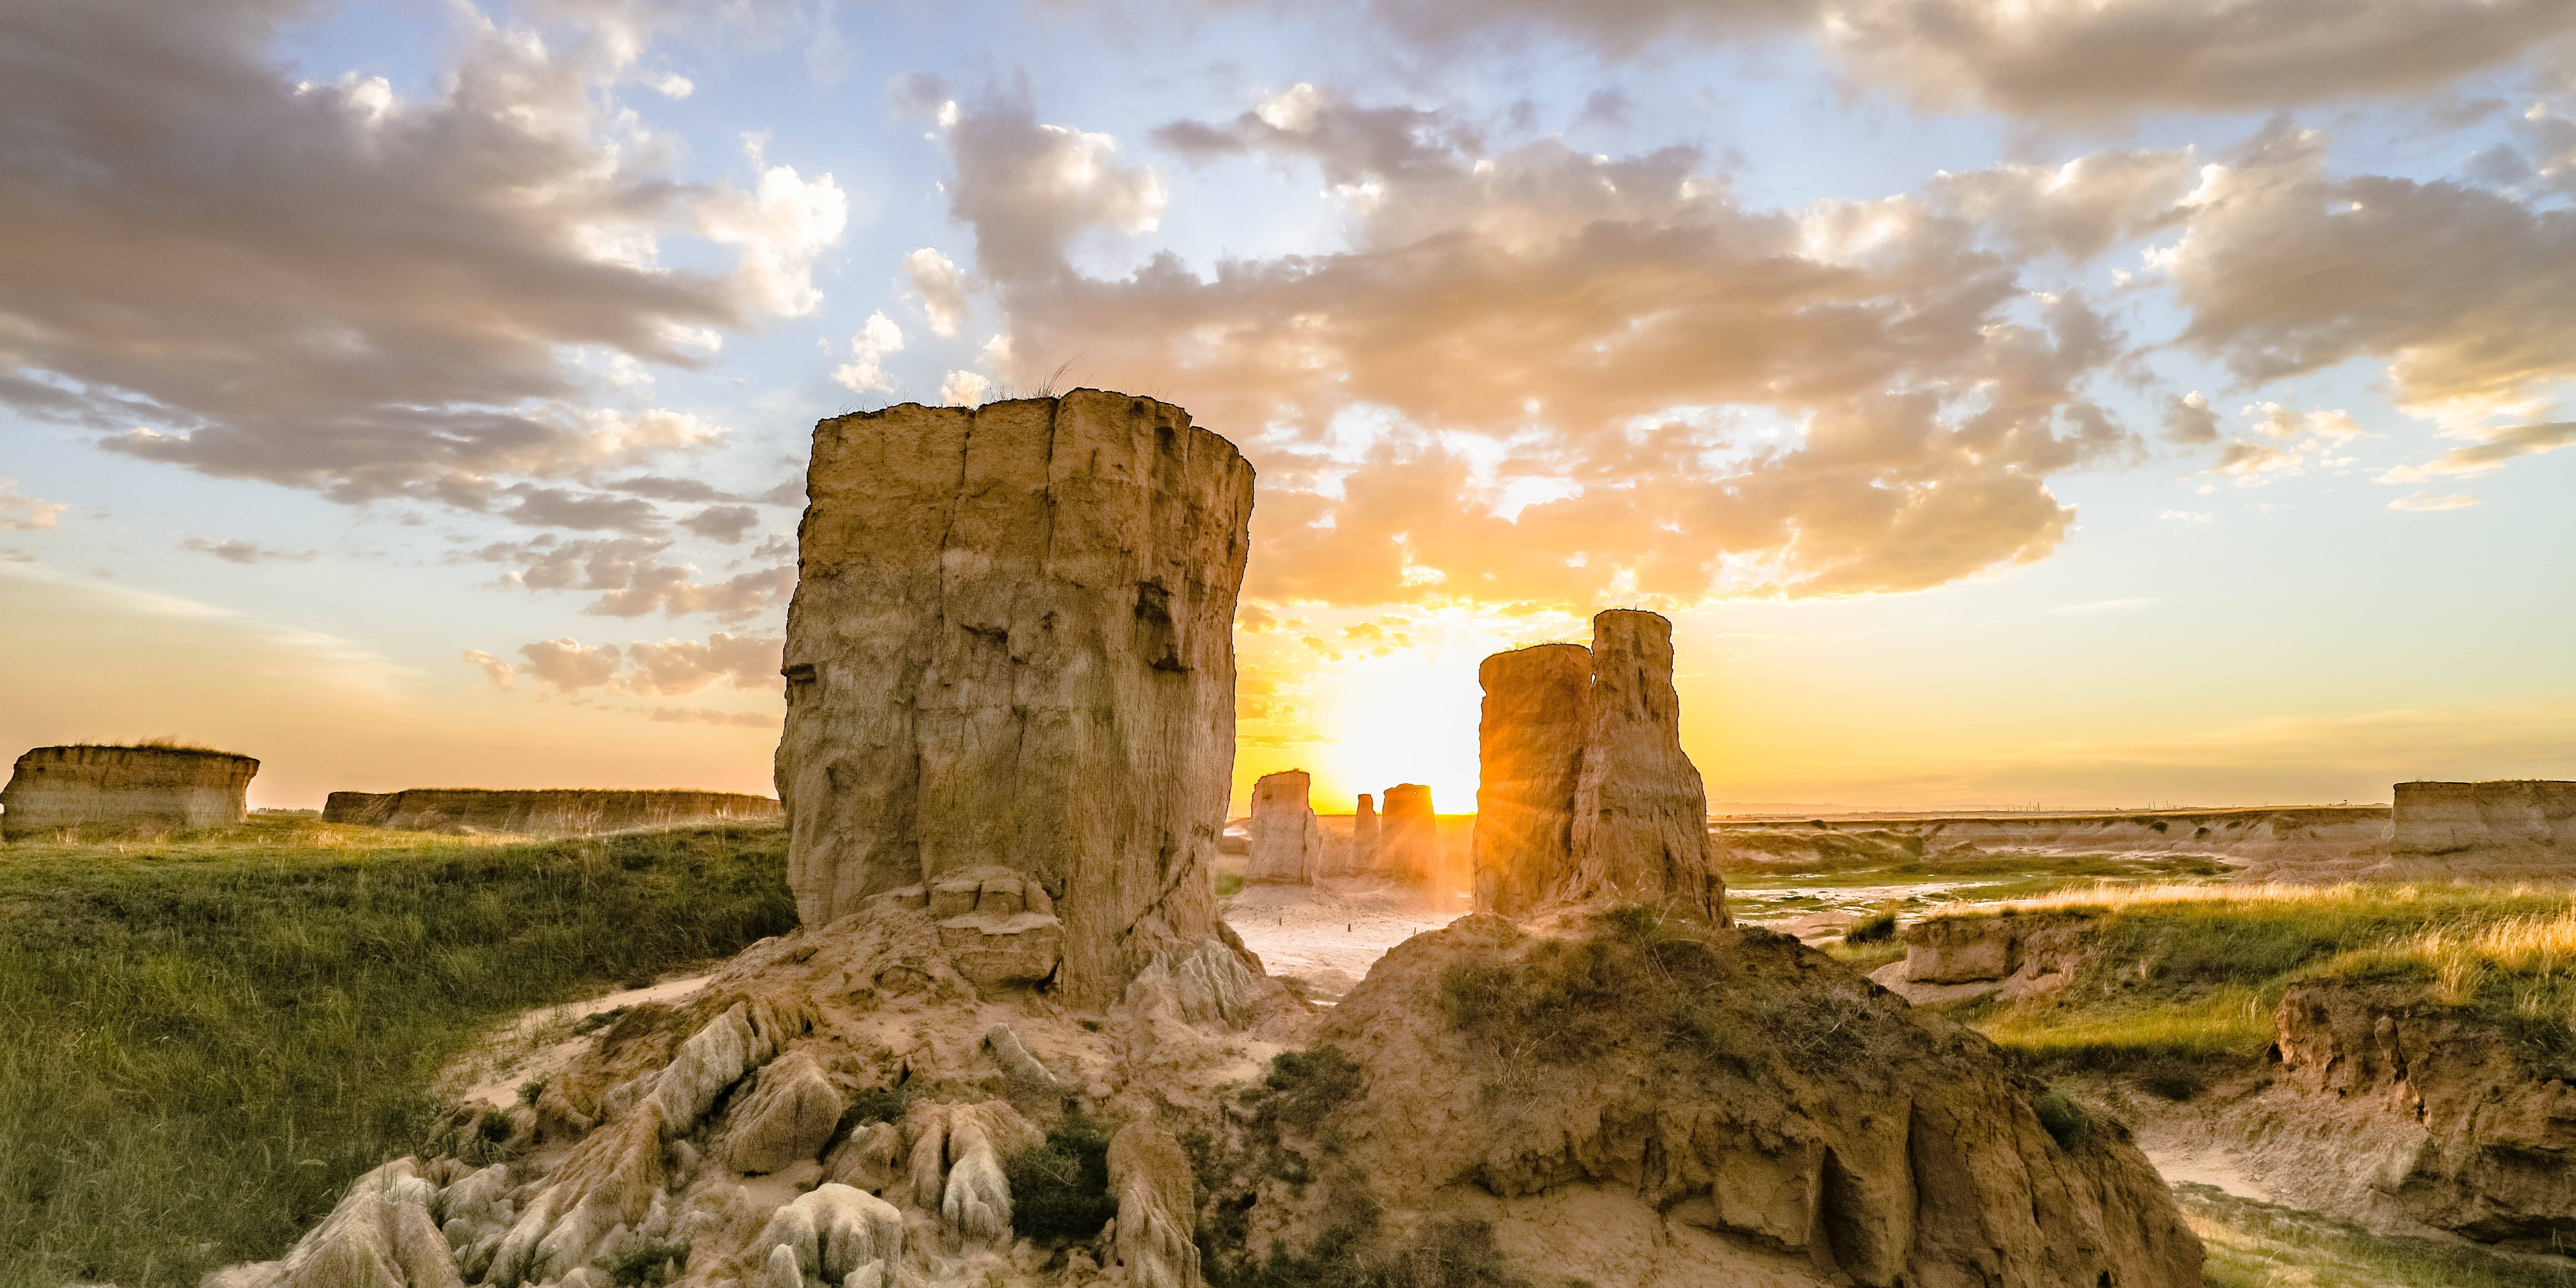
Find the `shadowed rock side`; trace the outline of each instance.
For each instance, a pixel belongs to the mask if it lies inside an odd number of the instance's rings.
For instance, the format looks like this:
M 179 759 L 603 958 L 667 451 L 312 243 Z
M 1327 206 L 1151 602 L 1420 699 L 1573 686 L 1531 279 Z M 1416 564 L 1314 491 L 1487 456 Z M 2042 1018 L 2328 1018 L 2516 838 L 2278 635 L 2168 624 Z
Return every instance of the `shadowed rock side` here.
M 326 800 L 322 821 L 404 830 L 464 833 L 482 831 L 538 835 L 590 835 L 715 823 L 776 823 L 781 817 L 780 803 L 770 798 L 746 794 L 695 791 L 550 789 L 518 790 L 476 789 L 408 789 L 390 793 L 332 792 Z
M 790 881 L 807 924 L 824 925 L 879 891 L 939 880 L 958 870 L 996 863 L 1034 879 L 1064 926 L 1062 990 L 1089 1003 L 1107 1002 L 1163 948 L 1208 939 L 1217 928 L 1210 870 L 1224 822 L 1233 752 L 1232 616 L 1246 561 L 1254 471 L 1233 446 L 1167 403 L 1081 389 L 1060 398 L 1005 401 L 969 408 L 905 405 L 817 424 L 786 645 L 787 711 L 776 771 L 791 830 Z
M 1371 865 L 1361 871 L 1361 875 L 1377 876 L 1408 884 L 1430 886 L 1441 871 L 1441 853 L 1430 787 L 1420 784 L 1398 784 L 1382 792 L 1383 811 L 1378 817 L 1378 839 Z
M 2576 781 L 2504 780 L 2481 782 L 2410 782 L 2395 784 L 2391 854 L 2396 859 L 2441 859 L 2445 866 L 2480 875 L 2565 875 L 2576 870 Z
M 246 790 L 261 762 L 248 756 L 214 751 L 160 747 L 71 745 L 33 748 L 18 758 L 5 789 L 0 789 L 0 837 L 10 840 L 42 838 L 75 828 L 166 831 L 231 826 L 246 819 Z
M 1509 1268 L 1536 1283 L 1857 1285 L 2181 1288 L 2200 1285 L 2201 1250 L 2160 1178 L 2117 1123 L 2074 1116 L 2045 1123 L 2037 1104 L 2049 1096 L 1982 1036 L 1910 1007 L 1792 939 L 1756 929 L 1661 921 L 1634 906 L 1610 913 L 1584 939 L 1526 932 L 1502 918 L 1474 916 L 1400 944 L 1325 1018 L 1319 1055 L 1296 1081 L 1277 1076 L 1260 1113 L 1231 1121 L 1208 1211 L 1230 1273 L 1330 1249 L 1459 1246 L 1460 1222 L 1484 1222 Z
M 1248 881 L 1307 885 L 1320 873 L 1324 841 L 1316 815 L 1308 803 L 1312 777 L 1304 771 L 1294 769 L 1266 775 L 1256 781 L 1250 805 Z
M 1535 907 L 1572 875 L 1573 805 L 1581 777 L 1585 739 L 1591 723 L 1592 656 L 1586 647 L 1568 644 L 1546 644 L 1493 655 L 1481 663 L 1480 780 L 1473 836 L 1477 910 L 1521 912 Z

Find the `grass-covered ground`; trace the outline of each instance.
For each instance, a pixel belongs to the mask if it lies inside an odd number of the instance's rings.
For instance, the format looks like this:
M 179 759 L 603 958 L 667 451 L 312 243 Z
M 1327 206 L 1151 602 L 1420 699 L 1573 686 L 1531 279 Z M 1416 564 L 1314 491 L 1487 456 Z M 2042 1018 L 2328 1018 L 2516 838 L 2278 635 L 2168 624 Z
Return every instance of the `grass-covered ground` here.
M 2203 1277 L 2210 1288 L 2576 1288 L 2576 1268 L 2559 1261 L 2492 1251 L 2468 1244 L 2376 1235 L 2353 1223 L 2234 1196 L 2209 1186 L 2187 1183 L 2174 1188 L 2185 1218 L 2202 1240 L 2207 1254 Z
M 2319 979 L 2421 986 L 2435 1001 L 2466 1007 L 2511 1027 L 2548 1056 L 2576 1054 L 2570 1008 L 2576 1008 L 2576 905 L 2567 886 L 2181 886 L 2067 892 L 2014 905 L 2023 910 L 2080 913 L 2092 920 L 2092 951 L 2064 988 L 2038 1001 L 1972 1003 L 1957 1012 L 1999 1042 L 2047 1064 L 2115 1071 L 2179 1062 L 2205 1064 L 2257 1059 L 2272 1039 L 2272 1012 L 2290 985 Z
M 706 827 L 593 840 L 508 844 L 260 817 L 244 827 L 159 841 L 0 846 L 0 1288 L 77 1282 L 189 1286 L 218 1264 L 276 1256 L 325 1211 L 354 1175 L 419 1146 L 438 1116 L 427 1090 L 438 1069 L 486 1027 L 511 1014 L 715 959 L 794 924 L 781 828 Z
M 2067 890 L 2134 884 L 2162 884 L 2223 877 L 2228 867 L 2204 856 L 2144 853 L 2081 855 L 1923 853 L 1919 838 L 1881 832 L 1807 834 L 1719 833 L 1730 906 L 1739 916 L 1758 918 L 1812 912 L 1891 908 L 1914 914 L 1959 901 L 1985 902 L 2040 897 Z

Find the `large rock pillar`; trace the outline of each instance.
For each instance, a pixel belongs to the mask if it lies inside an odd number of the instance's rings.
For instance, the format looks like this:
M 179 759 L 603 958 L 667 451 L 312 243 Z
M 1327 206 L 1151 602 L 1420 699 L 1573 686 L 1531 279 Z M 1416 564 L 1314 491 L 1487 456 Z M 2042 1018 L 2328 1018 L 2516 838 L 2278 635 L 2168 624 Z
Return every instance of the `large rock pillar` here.
M 1724 887 L 1709 829 L 1704 780 L 1681 747 L 1670 621 L 1657 614 L 1634 610 L 1608 610 L 1593 618 L 1593 683 L 1581 774 L 1574 800 L 1571 846 L 1572 875 L 1563 897 L 1585 901 L 1650 903 L 1724 924 Z
M 1249 859 L 1247 881 L 1307 885 L 1318 875 L 1323 845 L 1320 827 L 1309 803 L 1311 777 L 1306 771 L 1294 769 L 1266 775 L 1257 780 L 1252 794 L 1249 833 Z
M 1381 841 L 1380 819 L 1375 809 L 1372 794 L 1359 793 L 1356 801 L 1350 852 L 1345 872 L 1349 874 L 1373 873 L 1376 869 Z
M 1669 621 L 1653 613 L 1612 609 L 1594 617 L 1594 646 L 1544 645 L 1491 656 L 1479 670 L 1485 694 L 1480 732 L 1480 788 L 1475 840 L 1478 909 L 1517 917 L 1551 906 L 1591 903 L 1645 903 L 1724 924 L 1723 883 L 1708 830 L 1704 784 L 1680 745 Z
M 1379 819 L 1379 836 L 1374 865 L 1368 871 L 1402 882 L 1428 886 L 1437 880 L 1441 858 L 1430 788 L 1421 784 L 1400 784 L 1386 789 L 1381 798 L 1385 809 Z
M 1055 398 L 1012 400 L 976 408 L 901 406 L 817 424 L 784 662 L 788 700 L 776 776 L 791 828 L 789 875 L 804 920 L 817 926 L 855 910 L 863 898 L 987 864 L 1009 867 L 1042 885 L 1065 926 L 1059 989 L 1080 1003 L 1106 1003 L 1163 945 L 1217 934 L 1211 870 L 1230 792 L 1234 733 L 1232 619 L 1245 566 L 1254 472 L 1235 447 L 1169 404 L 1091 389 Z
M 1572 875 L 1573 810 L 1591 718 L 1592 654 L 1580 645 L 1549 643 L 1486 657 L 1478 673 L 1484 693 L 1480 726 L 1480 778 L 1473 841 L 1476 905 L 1479 911 L 1521 911 L 1535 906 Z

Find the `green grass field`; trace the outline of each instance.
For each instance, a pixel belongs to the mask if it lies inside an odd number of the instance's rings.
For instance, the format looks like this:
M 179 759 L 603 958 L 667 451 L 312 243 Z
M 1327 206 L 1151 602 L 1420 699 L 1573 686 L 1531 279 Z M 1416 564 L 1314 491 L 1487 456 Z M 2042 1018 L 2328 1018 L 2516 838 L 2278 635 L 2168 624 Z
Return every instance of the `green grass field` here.
M 427 1091 L 438 1069 L 493 1023 L 532 1006 L 564 1001 L 719 958 L 795 924 L 780 828 L 707 827 L 584 841 L 498 844 L 265 817 L 240 828 L 156 842 L 10 845 L 0 849 L 0 1288 L 80 1282 L 187 1288 L 215 1265 L 279 1255 L 361 1171 L 420 1147 L 439 1115 Z

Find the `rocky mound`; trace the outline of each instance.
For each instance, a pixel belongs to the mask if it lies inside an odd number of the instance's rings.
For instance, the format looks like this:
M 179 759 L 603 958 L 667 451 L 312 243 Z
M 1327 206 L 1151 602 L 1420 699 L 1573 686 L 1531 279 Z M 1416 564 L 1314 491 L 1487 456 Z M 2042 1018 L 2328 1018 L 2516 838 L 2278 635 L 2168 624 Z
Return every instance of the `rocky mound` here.
M 2411 782 L 2395 784 L 2391 856 L 2398 860 L 2415 860 L 2453 876 L 2567 876 L 2576 873 L 2576 782 L 2540 780 L 2504 780 L 2481 782 Z
M 590 835 L 715 823 L 776 823 L 782 816 L 778 801 L 754 795 L 703 791 L 548 789 L 409 789 L 388 793 L 334 792 L 326 800 L 322 821 L 402 830 L 448 832 L 495 832 L 532 835 Z
M 1497 917 L 1472 917 L 1398 946 L 1324 1022 L 1317 1054 L 1281 1068 L 1205 1152 L 1213 1181 L 1206 1219 L 1223 1271 L 1240 1276 L 1267 1266 L 1282 1281 L 1325 1264 L 1392 1266 L 1423 1245 L 1492 1260 L 1488 1280 L 1915 1285 L 2198 1285 L 2201 1253 L 2161 1180 L 2117 1123 L 2089 1118 L 2020 1075 L 1986 1039 L 1907 1005 L 1784 935 L 1677 920 L 1634 906 L 1605 913 L 1579 935 L 1535 934 Z
M 1947 815 L 1914 817 L 1877 816 L 1850 819 L 1719 819 L 1713 830 L 1714 840 L 1729 864 L 1788 863 L 1803 868 L 1975 859 L 1998 855 L 2084 856 L 2099 855 L 2190 856 L 2212 859 L 2238 869 L 2240 880 L 2313 883 L 2439 875 L 2421 865 L 2408 872 L 2390 865 L 2390 809 L 2366 806 L 2311 807 L 1980 817 Z
M 55 836 L 71 829 L 134 831 L 173 831 L 237 825 L 246 819 L 246 789 L 261 763 L 252 757 L 210 750 L 155 746 L 71 745 L 33 748 L 18 758 L 0 801 L 0 838 L 15 840 Z

